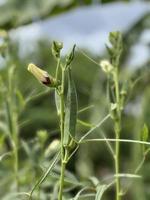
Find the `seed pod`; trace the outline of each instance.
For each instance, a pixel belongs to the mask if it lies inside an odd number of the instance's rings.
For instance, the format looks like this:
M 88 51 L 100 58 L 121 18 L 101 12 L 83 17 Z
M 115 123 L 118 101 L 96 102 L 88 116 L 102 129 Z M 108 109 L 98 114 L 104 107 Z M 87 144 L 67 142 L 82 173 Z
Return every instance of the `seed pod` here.
M 49 87 L 55 87 L 59 84 L 55 82 L 57 81 L 45 71 L 39 68 L 35 65 L 31 63 L 31 64 L 28 65 L 28 71 L 30 72 L 36 77 L 39 82 Z

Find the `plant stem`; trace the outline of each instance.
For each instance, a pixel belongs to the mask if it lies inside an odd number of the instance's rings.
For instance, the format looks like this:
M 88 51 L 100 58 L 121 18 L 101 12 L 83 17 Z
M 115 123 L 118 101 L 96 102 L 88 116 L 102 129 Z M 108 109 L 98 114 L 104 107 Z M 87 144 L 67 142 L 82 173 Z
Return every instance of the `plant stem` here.
M 12 118 L 12 135 L 14 143 L 13 147 L 14 155 L 14 168 L 16 183 L 16 189 L 18 193 L 19 191 L 19 184 L 18 169 L 18 141 L 19 143 L 18 139 L 18 135 L 17 122 L 17 118 L 16 113 L 13 113 Z
M 116 137 L 117 141 L 116 139 L 115 150 L 115 174 L 118 175 L 119 173 L 119 163 L 120 149 L 120 144 L 118 139 L 120 138 L 120 134 L 119 127 L 118 128 L 119 123 L 117 121 L 115 125 L 116 127 L 115 126 L 116 131 L 115 129 L 116 135 Z M 116 200 L 120 200 L 120 194 L 119 196 L 120 190 L 120 180 L 119 176 L 116 176 Z
M 120 139 L 121 123 L 121 116 L 120 103 L 119 86 L 119 79 L 118 68 L 117 66 L 114 74 L 115 90 L 115 92 L 117 108 L 117 118 L 115 120 L 115 134 L 116 138 L 115 151 L 115 174 L 118 175 L 120 170 L 119 168 L 119 164 L 120 148 L 120 144 L 119 139 Z M 120 180 L 119 176 L 116 176 L 116 200 L 121 200 L 120 191 Z
M 64 175 L 66 166 L 66 162 L 64 162 L 64 160 L 65 154 L 63 145 L 64 131 L 64 92 L 65 76 L 65 71 L 62 67 L 62 76 L 61 85 L 60 100 L 60 105 L 61 103 L 60 108 L 61 112 L 60 115 L 61 131 L 61 170 L 60 183 L 59 192 L 58 199 L 61 200 L 62 200 L 63 193 L 64 181 Z
M 58 75 L 60 63 L 60 58 L 58 58 L 57 61 L 56 74 L 55 73 L 56 83 L 58 79 Z
M 60 184 L 59 194 L 58 199 L 61 200 L 62 200 L 63 193 L 64 181 L 65 170 L 66 166 L 66 162 L 63 162 L 62 160 L 61 165 L 61 171 Z
M 16 191 L 19 192 L 19 185 L 18 168 L 18 141 L 19 143 L 18 138 L 18 131 L 17 118 L 17 114 L 13 109 L 13 105 L 11 95 L 9 92 L 9 96 L 7 102 L 6 100 L 6 105 L 8 121 L 9 126 L 10 138 L 12 146 L 13 153 L 14 157 L 13 168 L 14 166 L 14 171 L 16 186 Z

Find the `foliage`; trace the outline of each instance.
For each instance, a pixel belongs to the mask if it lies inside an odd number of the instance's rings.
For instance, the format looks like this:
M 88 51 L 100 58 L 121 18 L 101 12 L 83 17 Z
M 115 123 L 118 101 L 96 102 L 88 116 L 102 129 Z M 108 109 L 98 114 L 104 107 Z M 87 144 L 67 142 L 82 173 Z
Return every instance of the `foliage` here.
M 118 140 L 114 139 L 114 123 L 118 120 L 118 116 L 115 98 L 114 87 L 114 75 L 111 70 L 109 74 L 100 70 L 99 62 L 100 58 L 89 58 L 86 53 L 81 50 L 76 49 L 75 57 L 69 54 L 67 58 L 61 57 L 61 65 L 65 66 L 66 61 L 69 65 L 66 70 L 66 77 L 64 94 L 65 110 L 67 114 L 64 118 L 65 130 L 67 136 L 63 141 L 63 147 L 69 154 L 64 177 L 63 194 L 66 199 L 104 199 L 108 200 L 114 198 L 114 187 L 116 179 L 120 179 L 123 198 L 145 200 L 150 198 L 149 191 L 149 181 L 150 183 L 148 155 L 149 157 L 149 107 L 150 93 L 149 88 L 150 78 L 149 63 L 131 73 L 124 66 L 131 44 L 138 41 L 137 27 L 141 32 L 141 23 L 143 27 L 144 20 L 122 39 L 127 42 L 123 45 L 125 50 L 122 52 L 122 48 L 120 41 L 114 40 L 118 34 L 110 33 L 110 40 L 113 46 L 108 46 L 109 58 L 108 64 L 119 66 L 119 85 L 120 91 L 119 95 L 120 99 L 121 121 L 121 133 Z M 1 180 L 0 187 L 0 198 L 5 200 L 8 199 L 28 199 L 32 196 L 33 199 L 58 199 L 57 195 L 60 187 L 59 180 L 61 172 L 61 157 L 59 153 L 60 141 L 59 119 L 60 113 L 60 109 L 59 88 L 46 88 L 38 83 L 27 71 L 27 65 L 31 60 L 42 67 L 58 80 L 60 87 L 61 77 L 61 67 L 59 66 L 58 78 L 55 74 L 55 63 L 59 57 L 53 58 L 54 52 L 50 54 L 50 42 L 44 41 L 39 41 L 39 46 L 32 55 L 28 55 L 23 58 L 19 58 L 19 50 L 17 44 L 12 43 L 7 33 L 2 31 L 0 35 L 2 40 L 2 44 L 0 49 L 2 62 L 0 72 L 0 176 Z M 27 15 L 25 10 L 24 16 L 20 17 L 20 12 L 24 12 L 19 8 L 26 6 L 17 1 L 19 7 L 18 16 L 16 22 L 11 14 L 16 11 L 10 11 L 10 14 L 2 15 L 8 19 L 2 19 L 1 26 L 7 29 L 29 22 L 35 14 L 37 10 L 30 12 L 34 15 Z M 115 144 L 118 141 L 120 145 L 120 164 L 119 175 L 115 176 L 113 159 Z M 41 11 L 49 8 L 45 0 L 45 5 L 39 3 L 39 6 L 43 6 Z M 27 5 L 33 9 L 33 1 L 26 1 Z M 12 2 L 12 8 L 16 10 L 16 3 Z M 56 112 L 55 103 L 57 104 L 57 110 Z M 121 51 L 121 61 L 119 60 Z M 78 99 L 77 105 L 76 95 Z

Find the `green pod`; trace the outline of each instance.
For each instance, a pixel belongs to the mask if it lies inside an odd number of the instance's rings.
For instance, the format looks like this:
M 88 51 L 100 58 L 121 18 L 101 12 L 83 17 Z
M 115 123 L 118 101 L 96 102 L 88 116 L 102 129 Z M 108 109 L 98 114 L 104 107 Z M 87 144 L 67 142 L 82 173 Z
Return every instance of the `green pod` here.
M 64 130 L 64 137 L 63 142 L 64 146 L 65 146 L 69 145 L 71 138 L 75 139 L 76 126 L 77 120 L 77 97 L 76 90 L 74 82 L 72 78 L 71 70 L 69 67 L 67 71 L 68 75 L 68 86 L 67 99 L 65 113 Z

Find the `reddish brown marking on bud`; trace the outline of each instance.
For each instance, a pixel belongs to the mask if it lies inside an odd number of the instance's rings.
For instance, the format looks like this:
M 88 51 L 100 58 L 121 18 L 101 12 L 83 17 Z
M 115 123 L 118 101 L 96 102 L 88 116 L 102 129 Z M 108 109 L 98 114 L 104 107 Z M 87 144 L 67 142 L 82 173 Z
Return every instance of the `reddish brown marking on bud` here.
M 45 85 L 50 85 L 51 83 L 51 81 L 49 77 L 45 77 L 45 80 L 41 82 Z

